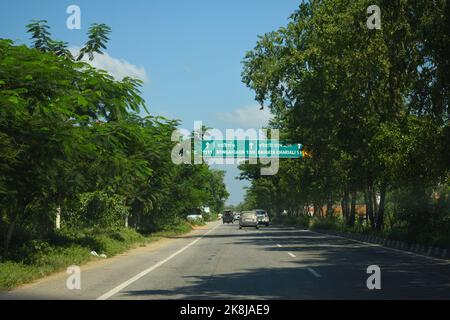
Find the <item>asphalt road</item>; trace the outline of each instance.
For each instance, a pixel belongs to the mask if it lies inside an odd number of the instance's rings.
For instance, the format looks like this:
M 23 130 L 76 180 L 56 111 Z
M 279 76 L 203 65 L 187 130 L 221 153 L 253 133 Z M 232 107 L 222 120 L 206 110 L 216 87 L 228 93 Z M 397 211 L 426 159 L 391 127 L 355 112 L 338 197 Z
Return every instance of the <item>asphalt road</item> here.
M 440 299 L 450 299 L 450 261 L 424 257 L 332 236 L 287 227 L 277 226 L 239 230 L 237 225 L 223 225 L 215 221 L 204 229 L 195 231 L 186 236 L 166 240 L 107 260 L 82 267 L 81 278 L 81 290 L 67 290 L 66 285 L 67 274 L 61 273 L 2 295 L 0 299 L 229 299 Z M 365 284 L 369 275 L 366 271 L 369 265 L 378 265 L 381 270 L 381 290 L 369 290 Z

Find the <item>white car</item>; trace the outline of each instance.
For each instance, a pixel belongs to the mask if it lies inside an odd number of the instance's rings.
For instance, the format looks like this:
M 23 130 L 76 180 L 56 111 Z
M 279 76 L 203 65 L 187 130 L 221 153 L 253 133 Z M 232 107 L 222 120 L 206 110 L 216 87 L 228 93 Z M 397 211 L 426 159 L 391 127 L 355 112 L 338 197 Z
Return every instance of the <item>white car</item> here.
M 268 213 L 265 210 L 259 209 L 254 210 L 256 211 L 258 220 L 258 224 L 261 225 L 269 226 L 270 225 L 270 221 Z
M 200 220 L 204 217 L 200 214 L 192 214 L 187 216 L 187 220 L 192 221 Z
M 256 229 L 260 228 L 258 227 L 258 223 L 256 211 L 245 211 L 241 213 L 240 218 L 239 225 L 239 229 L 241 229 L 244 227 L 255 227 Z

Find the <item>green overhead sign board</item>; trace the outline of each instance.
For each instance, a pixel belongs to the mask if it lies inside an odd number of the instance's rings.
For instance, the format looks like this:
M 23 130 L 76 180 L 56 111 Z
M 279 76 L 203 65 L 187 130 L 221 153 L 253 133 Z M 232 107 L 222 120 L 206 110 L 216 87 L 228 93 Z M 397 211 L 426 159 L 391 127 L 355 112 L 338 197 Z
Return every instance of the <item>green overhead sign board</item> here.
M 283 142 L 276 140 L 204 140 L 196 143 L 196 151 L 201 147 L 203 158 L 268 158 L 272 157 L 285 158 L 302 158 L 302 144 L 284 144 Z

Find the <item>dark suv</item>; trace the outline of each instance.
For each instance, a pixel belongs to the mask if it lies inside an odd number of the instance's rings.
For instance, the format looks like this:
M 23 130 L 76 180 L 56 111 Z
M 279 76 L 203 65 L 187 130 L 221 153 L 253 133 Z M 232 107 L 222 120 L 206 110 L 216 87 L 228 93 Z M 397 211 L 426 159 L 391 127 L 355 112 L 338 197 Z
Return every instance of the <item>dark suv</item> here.
M 228 223 L 233 223 L 234 221 L 234 216 L 232 211 L 231 210 L 228 210 L 224 211 L 222 216 L 223 224 Z

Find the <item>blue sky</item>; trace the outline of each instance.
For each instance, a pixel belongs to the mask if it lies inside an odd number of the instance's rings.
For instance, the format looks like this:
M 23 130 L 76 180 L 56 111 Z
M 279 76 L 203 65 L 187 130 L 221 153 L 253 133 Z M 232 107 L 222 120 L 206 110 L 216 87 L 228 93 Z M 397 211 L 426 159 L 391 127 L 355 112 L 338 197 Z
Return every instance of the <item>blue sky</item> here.
M 19 43 L 29 43 L 25 26 L 31 19 L 46 19 L 51 27 L 53 38 L 69 42 L 70 47 L 79 47 L 85 42 L 87 29 L 92 22 L 105 23 L 113 29 L 106 56 L 99 59 L 100 65 L 112 68 L 120 74 L 129 73 L 140 76 L 145 79 L 143 94 L 150 112 L 182 120 L 182 128 L 193 129 L 194 121 L 199 120 L 210 127 L 222 129 L 256 127 L 265 123 L 270 116 L 267 111 L 259 111 L 252 92 L 241 82 L 242 60 L 246 51 L 252 49 L 257 40 L 257 36 L 286 25 L 288 17 L 298 8 L 300 0 L 228 0 L 224 1 L 208 0 L 175 1 L 167 0 L 80 0 L 76 1 L 50 0 L 15 0 L 1 3 L 0 16 L 0 38 L 10 38 Z M 237 167 L 228 165 L 220 168 L 227 171 L 226 181 L 230 196 L 229 203 L 236 204 L 243 199 L 245 183 L 234 179 L 238 174 Z M 67 7 L 74 4 L 81 8 L 81 30 L 66 29 Z

